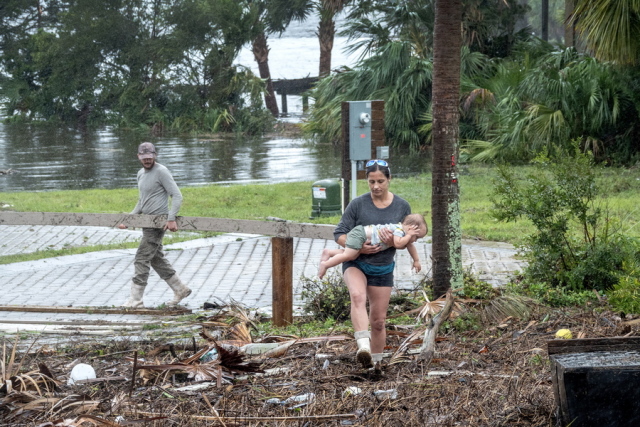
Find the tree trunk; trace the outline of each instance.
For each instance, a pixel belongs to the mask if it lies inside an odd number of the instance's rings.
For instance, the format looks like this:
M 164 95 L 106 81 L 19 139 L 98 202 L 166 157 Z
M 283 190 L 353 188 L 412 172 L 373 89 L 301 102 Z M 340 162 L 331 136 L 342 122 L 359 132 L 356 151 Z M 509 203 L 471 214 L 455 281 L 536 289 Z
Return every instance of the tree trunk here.
M 265 104 L 274 117 L 278 117 L 279 111 L 275 94 L 270 74 L 270 71 L 268 62 L 269 50 L 267 42 L 267 38 L 264 32 L 262 32 L 253 40 L 252 49 L 255 59 L 258 64 L 259 72 L 261 78 L 266 81 L 266 86 L 267 92 L 265 95 Z
M 565 11 L 564 15 L 565 19 L 564 24 L 564 45 L 567 47 L 575 47 L 575 26 L 573 21 L 570 17 L 573 15 L 574 7 L 574 0 L 565 0 Z
M 462 0 L 436 0 L 434 39 L 434 55 L 432 96 L 433 102 L 433 122 L 432 126 L 433 144 L 432 189 L 432 222 L 434 298 L 442 296 L 452 287 L 462 286 L 462 264 L 458 172 L 459 140 L 459 111 L 462 31 Z
M 335 29 L 334 14 L 326 13 L 321 13 L 321 19 L 318 28 L 318 35 L 320 47 L 319 77 L 321 78 L 329 75 L 331 70 L 332 51 L 334 43 Z
M 546 41 L 548 41 L 548 32 L 549 24 L 548 26 L 549 10 L 549 0 L 541 0 L 541 38 Z

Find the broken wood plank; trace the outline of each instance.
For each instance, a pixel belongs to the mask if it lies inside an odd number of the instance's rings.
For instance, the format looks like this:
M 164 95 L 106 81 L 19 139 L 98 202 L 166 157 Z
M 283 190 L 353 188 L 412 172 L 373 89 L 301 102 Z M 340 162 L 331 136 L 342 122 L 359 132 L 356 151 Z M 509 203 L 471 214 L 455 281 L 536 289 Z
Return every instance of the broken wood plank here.
M 640 337 L 612 337 L 610 338 L 571 339 L 565 339 L 551 340 L 547 342 L 547 349 L 550 356 L 556 354 L 579 353 L 583 353 L 611 351 L 640 351 Z
M 145 315 L 176 315 L 191 314 L 192 310 L 185 308 L 159 309 L 145 308 L 130 308 L 116 307 L 112 308 L 96 307 L 68 307 L 50 306 L 0 305 L 0 311 L 23 312 L 61 313 L 103 314 L 122 314 Z

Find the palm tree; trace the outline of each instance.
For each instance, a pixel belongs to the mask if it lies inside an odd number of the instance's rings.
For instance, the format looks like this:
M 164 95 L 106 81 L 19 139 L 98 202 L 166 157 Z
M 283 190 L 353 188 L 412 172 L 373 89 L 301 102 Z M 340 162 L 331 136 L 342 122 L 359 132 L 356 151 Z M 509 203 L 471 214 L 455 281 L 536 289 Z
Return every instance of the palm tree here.
M 451 287 L 461 287 L 463 279 L 462 264 L 458 175 L 459 139 L 459 117 L 461 53 L 462 37 L 461 33 L 462 11 L 462 0 L 436 0 L 434 38 L 433 87 L 432 91 L 433 115 L 432 135 L 433 139 L 432 188 L 433 283 L 435 298 L 444 295 Z
M 467 94 L 463 106 L 483 110 L 475 114 L 477 127 L 481 129 L 477 140 L 465 141 L 465 151 L 473 160 L 482 161 L 495 160 L 517 162 L 527 161 L 543 151 L 553 156 L 559 149 L 567 152 L 576 140 L 582 149 L 592 151 L 597 161 L 615 158 L 621 161 L 630 159 L 635 148 L 638 109 L 634 103 L 632 76 L 613 64 L 600 62 L 590 57 L 580 54 L 573 48 L 558 50 L 549 44 L 537 40 L 522 47 L 527 52 L 517 60 L 504 61 L 497 65 L 495 73 L 474 86 L 472 82 L 467 83 L 462 93 Z M 483 99 L 491 99 L 488 103 L 477 102 L 477 94 L 482 94 Z
M 332 51 L 334 42 L 335 32 L 335 23 L 334 19 L 336 14 L 343 10 L 350 0 L 321 0 L 318 6 L 318 12 L 320 16 L 320 21 L 318 27 L 318 34 L 320 49 L 319 76 L 322 77 L 329 75 L 331 68 Z
M 252 40 L 252 50 L 255 59 L 258 64 L 259 72 L 260 76 L 266 83 L 265 105 L 275 117 L 279 115 L 279 111 L 272 83 L 268 61 L 269 55 L 268 39 L 269 35 L 277 34 L 281 34 L 293 20 L 303 21 L 306 18 L 312 6 L 311 0 L 247 0 L 249 8 L 252 8 L 256 16 L 254 26 L 254 36 Z
M 638 64 L 640 57 L 640 40 L 637 36 L 640 32 L 640 0 L 575 0 L 575 6 L 574 11 L 570 18 L 570 22 L 574 24 L 577 32 L 595 57 L 601 60 L 610 61 L 622 64 Z
M 564 26 L 564 45 L 567 47 L 575 47 L 575 26 L 573 22 L 571 22 L 571 17 L 574 12 L 574 0 L 565 0 L 565 10 L 564 15 L 565 19 Z

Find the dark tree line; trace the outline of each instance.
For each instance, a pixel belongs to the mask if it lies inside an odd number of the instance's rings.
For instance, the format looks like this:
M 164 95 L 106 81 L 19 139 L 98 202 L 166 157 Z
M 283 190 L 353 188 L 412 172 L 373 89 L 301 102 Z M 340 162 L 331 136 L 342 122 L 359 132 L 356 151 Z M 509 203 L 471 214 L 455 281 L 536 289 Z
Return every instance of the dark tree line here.
M 279 113 L 270 83 L 268 38 L 282 33 L 293 20 L 305 20 L 312 12 L 322 17 L 318 32 L 323 45 L 320 72 L 326 74 L 330 68 L 330 52 L 335 32 L 333 18 L 349 1 L 342 0 L 193 0 L 6 0 L 0 7 L 0 91 L 6 114 L 13 120 L 55 120 L 63 122 L 110 123 L 132 127 L 143 125 L 157 129 L 169 127 L 178 130 L 221 130 L 260 131 L 269 121 L 270 115 L 263 108 L 263 98 L 272 116 Z M 251 46 L 261 75 L 256 77 L 249 69 L 232 64 L 243 46 Z

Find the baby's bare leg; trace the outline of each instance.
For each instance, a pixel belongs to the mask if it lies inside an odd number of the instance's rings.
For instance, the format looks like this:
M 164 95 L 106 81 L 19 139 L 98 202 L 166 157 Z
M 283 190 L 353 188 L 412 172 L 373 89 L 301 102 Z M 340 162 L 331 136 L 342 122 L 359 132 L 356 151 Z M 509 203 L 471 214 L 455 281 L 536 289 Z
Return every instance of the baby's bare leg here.
M 323 278 L 329 268 L 336 266 L 344 262 L 356 259 L 361 251 L 349 248 L 343 249 L 324 249 L 322 254 L 321 261 L 319 265 L 318 276 L 321 280 Z M 325 260 L 325 255 L 328 257 Z
M 340 254 L 345 250 L 341 249 L 334 249 L 324 248 L 322 252 L 321 258 L 320 262 L 325 261 L 334 256 Z

